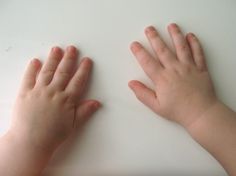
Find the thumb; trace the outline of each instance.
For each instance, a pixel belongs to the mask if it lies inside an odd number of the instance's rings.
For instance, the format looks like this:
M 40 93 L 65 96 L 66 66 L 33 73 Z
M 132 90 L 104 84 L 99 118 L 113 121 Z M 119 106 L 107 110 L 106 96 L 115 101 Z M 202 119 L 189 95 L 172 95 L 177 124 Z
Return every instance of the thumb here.
M 77 107 L 76 112 L 75 118 L 76 122 L 74 123 L 76 127 L 78 127 L 82 125 L 89 120 L 92 115 L 98 110 L 101 105 L 101 103 L 95 100 L 84 100 L 80 102 Z

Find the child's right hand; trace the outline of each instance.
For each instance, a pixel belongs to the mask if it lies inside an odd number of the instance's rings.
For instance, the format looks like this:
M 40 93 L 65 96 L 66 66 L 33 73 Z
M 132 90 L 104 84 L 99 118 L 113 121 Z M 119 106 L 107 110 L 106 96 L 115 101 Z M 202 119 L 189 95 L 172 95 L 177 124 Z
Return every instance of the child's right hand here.
M 208 73 L 203 51 L 196 36 L 190 33 L 185 38 L 179 28 L 176 24 L 172 24 L 167 26 L 176 50 L 176 54 L 173 53 L 162 40 L 156 30 L 152 27 L 146 28 L 146 34 L 157 57 L 152 56 L 141 44 L 135 42 L 131 45 L 131 49 L 143 69 L 155 85 L 155 91 L 149 88 L 139 81 L 131 81 L 129 85 L 136 95 L 139 100 L 158 114 L 169 119 L 177 122 L 186 128 L 192 137 L 215 157 L 223 166 L 229 175 L 236 176 L 235 162 L 236 164 L 236 113 L 230 109 L 217 99 L 209 73 Z
M 136 57 L 139 63 L 145 72 L 153 82 L 155 85 L 155 90 L 151 90 L 139 81 L 131 81 L 129 84 L 139 100 L 158 114 L 175 121 L 186 127 L 192 124 L 206 112 L 213 105 L 218 102 L 217 98 L 215 94 L 212 82 L 208 73 L 203 51 L 196 36 L 190 33 L 185 37 L 176 24 L 172 24 L 167 27 L 176 50 L 176 54 L 169 49 L 154 27 L 148 27 L 145 32 L 156 55 L 156 57 L 152 56 L 142 45 L 135 41 L 131 46 L 131 50 Z

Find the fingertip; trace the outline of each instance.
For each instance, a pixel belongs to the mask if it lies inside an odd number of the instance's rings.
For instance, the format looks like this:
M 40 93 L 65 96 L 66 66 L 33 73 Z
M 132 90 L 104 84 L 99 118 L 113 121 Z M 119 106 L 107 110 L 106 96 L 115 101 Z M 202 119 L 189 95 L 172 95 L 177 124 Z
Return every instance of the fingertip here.
M 80 65 L 84 65 L 82 66 L 86 68 L 84 69 L 91 69 L 93 65 L 93 61 L 88 57 L 83 57 L 85 58 L 82 58 Z
M 132 89 L 134 89 L 139 86 L 139 87 L 143 85 L 138 81 L 136 80 L 131 80 L 130 82 L 129 80 L 128 86 Z
M 77 50 L 77 49 L 74 45 L 70 45 L 65 49 L 68 51 L 76 52 Z
M 31 59 L 31 61 L 32 64 L 37 64 L 37 62 L 40 62 L 38 58 L 35 58 Z
M 100 102 L 96 100 L 90 100 L 89 104 L 90 110 L 91 112 L 95 112 L 96 111 L 102 106 L 101 102 Z
M 133 89 L 135 83 L 134 82 L 136 81 L 132 80 L 128 82 L 128 86 L 132 89 Z
M 139 45 L 139 42 L 137 41 L 133 41 L 130 45 L 131 48 L 136 45 Z
M 172 28 L 178 28 L 178 25 L 176 23 L 172 22 L 173 23 L 170 23 L 167 27 L 171 29 Z
M 91 58 L 87 57 L 82 57 L 84 58 L 80 61 L 85 62 L 89 64 L 93 64 L 93 62 Z
M 132 51 L 134 53 L 138 51 L 142 48 L 142 45 L 137 41 L 135 41 L 131 43 L 130 48 Z
M 70 45 L 66 48 L 66 52 L 67 52 L 73 56 L 77 56 L 78 54 L 78 50 L 74 45 Z
M 174 33 L 178 32 L 177 33 L 181 32 L 180 27 L 175 23 L 170 23 L 167 27 L 168 31 L 170 34 Z
M 186 36 L 185 36 L 187 41 L 190 42 L 190 39 L 192 34 L 191 33 L 187 33 Z
M 150 32 L 156 31 L 156 29 L 153 25 L 149 25 L 151 26 L 146 27 L 144 31 L 145 31 L 146 34 Z
M 34 86 L 36 82 L 36 78 L 39 71 L 40 71 L 41 65 L 41 61 L 37 58 L 33 58 L 35 59 L 30 60 L 29 64 L 28 64 L 24 73 L 24 77 L 23 77 L 21 89 L 24 90 L 28 89 L 32 89 Z
M 101 102 L 94 100 L 93 105 L 93 106 L 95 109 L 99 109 L 102 105 Z
M 51 51 L 52 53 L 61 54 L 63 53 L 62 49 L 58 46 L 55 46 L 51 48 Z
M 30 63 L 36 68 L 37 68 L 37 69 L 41 67 L 41 65 L 42 65 L 40 60 L 37 58 L 33 58 L 35 59 L 32 59 Z
M 186 36 L 189 41 L 196 39 L 196 38 L 195 34 L 194 34 L 190 32 L 190 34 L 189 32 Z
M 52 54 L 57 56 L 59 57 L 54 57 L 60 59 L 61 59 L 63 55 L 64 54 L 62 49 L 58 46 L 54 46 L 53 48 L 52 46 L 51 53 Z

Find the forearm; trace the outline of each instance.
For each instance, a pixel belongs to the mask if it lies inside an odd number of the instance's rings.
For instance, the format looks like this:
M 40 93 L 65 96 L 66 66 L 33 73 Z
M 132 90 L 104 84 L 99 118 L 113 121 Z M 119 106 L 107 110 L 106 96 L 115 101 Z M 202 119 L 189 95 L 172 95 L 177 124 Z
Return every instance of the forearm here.
M 192 136 L 195 140 L 212 154 L 222 165 L 230 176 L 236 175 L 236 169 L 235 165 L 236 161 L 236 113 L 234 112 L 222 103 L 218 102 L 211 108 L 200 118 L 187 129 Z
M 0 175 L 11 176 L 36 176 L 40 175 L 42 171 L 48 162 L 50 158 L 52 153 L 47 153 L 40 151 L 28 143 L 19 138 L 15 138 L 15 137 L 9 134 L 4 135 L 0 140 Z

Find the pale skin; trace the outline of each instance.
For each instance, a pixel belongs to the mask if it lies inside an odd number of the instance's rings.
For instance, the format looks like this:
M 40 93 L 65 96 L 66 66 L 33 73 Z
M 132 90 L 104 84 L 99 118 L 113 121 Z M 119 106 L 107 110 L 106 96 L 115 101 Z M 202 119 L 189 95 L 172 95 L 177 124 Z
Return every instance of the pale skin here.
M 78 69 L 74 72 L 77 61 L 78 51 L 74 46 L 69 46 L 64 53 L 59 47 L 52 48 L 47 60 L 42 66 L 41 62 L 37 59 L 32 60 L 29 64 L 24 76 L 22 84 L 14 107 L 11 125 L 9 131 L 0 139 L 0 175 L 11 176 L 38 176 L 46 166 L 56 148 L 68 137 L 75 131 L 100 107 L 100 103 L 96 100 L 83 100 L 80 98 L 84 92 L 84 89 L 88 80 L 92 67 L 92 61 L 88 58 L 83 58 L 80 62 Z
M 137 60 L 146 74 L 152 81 L 155 86 L 154 91 L 139 81 L 135 80 L 129 82 L 130 87 L 141 102 L 158 114 L 168 119 L 176 122 L 183 126 L 197 142 L 212 154 L 221 164 L 230 176 L 236 176 L 236 170 L 236 113 L 223 104 L 216 96 L 210 76 L 207 67 L 203 51 L 199 41 L 195 35 L 191 33 L 184 36 L 179 27 L 175 24 L 169 24 L 168 30 L 175 48 L 175 52 L 171 51 L 162 39 L 155 28 L 151 26 L 145 29 L 145 33 L 156 55 L 152 56 L 138 41 L 131 44 L 131 49 Z
M 217 97 L 214 91 L 213 85 L 208 72 L 203 51 L 196 36 L 191 33 L 184 36 L 176 24 L 172 24 L 167 27 L 177 51 L 171 51 L 163 41 L 154 27 L 148 27 L 145 31 L 156 56 L 152 56 L 141 44 L 137 42 L 132 43 L 131 49 L 143 69 L 155 86 L 154 90 L 150 89 L 142 83 L 136 80 L 129 82 L 129 85 L 139 100 L 159 115 L 170 120 L 178 123 L 184 127 L 196 141 L 200 143 L 207 150 L 217 159 L 231 176 L 236 175 L 236 170 L 234 166 L 236 162 L 236 113 L 225 106 Z M 72 134 L 76 130 L 100 107 L 100 103 L 96 100 L 81 100 L 82 95 L 90 73 L 92 65 L 92 61 L 87 58 L 82 60 L 76 72 L 73 71 L 78 53 L 75 47 L 71 46 L 66 49 L 65 54 L 59 47 L 54 47 L 50 53 L 46 61 L 42 66 L 40 61 L 36 59 L 30 63 L 25 73 L 20 91 L 13 110 L 13 116 L 11 126 L 9 130 L 0 140 L 0 175 L 21 176 L 38 176 L 46 166 L 56 148 Z

